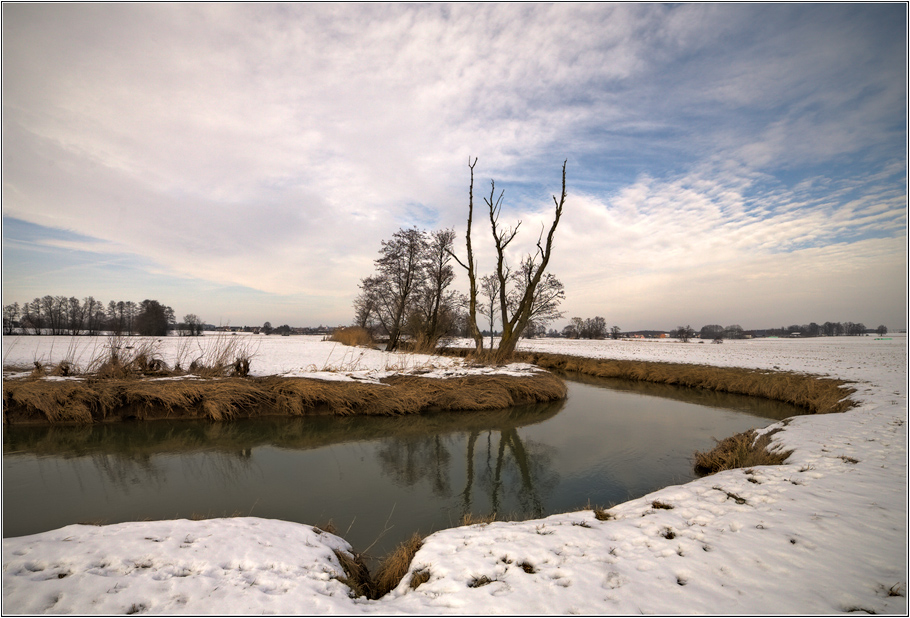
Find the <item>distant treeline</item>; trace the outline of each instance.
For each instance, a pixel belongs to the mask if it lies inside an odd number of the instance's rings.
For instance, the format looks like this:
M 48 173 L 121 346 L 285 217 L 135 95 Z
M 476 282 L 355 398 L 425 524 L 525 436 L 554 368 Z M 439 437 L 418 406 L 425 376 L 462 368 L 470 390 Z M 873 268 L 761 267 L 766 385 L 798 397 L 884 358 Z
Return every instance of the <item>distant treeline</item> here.
M 714 340 L 777 336 L 781 337 L 860 336 L 872 333 L 883 335 L 889 331 L 883 324 L 872 330 L 860 322 L 825 322 L 821 324 L 813 322 L 809 324 L 767 329 L 747 330 L 737 324 L 726 326 L 715 324 L 703 326 L 699 331 L 689 326 L 681 326 L 669 331 L 645 331 L 623 332 L 617 325 L 607 329 L 605 318 L 598 316 L 594 318 L 572 318 L 571 323 L 559 331 L 550 329 L 545 336 L 578 339 L 597 339 L 626 337 L 631 335 L 653 337 L 667 336 L 685 340 L 696 338 Z
M 173 309 L 155 300 L 147 299 L 139 303 L 131 301 L 110 301 L 107 305 L 89 296 L 80 301 L 77 297 L 55 296 L 48 295 L 20 305 L 16 303 L 3 306 L 3 332 L 8 335 L 17 332 L 35 335 L 95 335 L 105 332 L 122 335 L 164 336 L 174 328 L 184 335 L 202 335 L 203 323 L 195 314 L 186 315 L 181 323 L 177 323 Z

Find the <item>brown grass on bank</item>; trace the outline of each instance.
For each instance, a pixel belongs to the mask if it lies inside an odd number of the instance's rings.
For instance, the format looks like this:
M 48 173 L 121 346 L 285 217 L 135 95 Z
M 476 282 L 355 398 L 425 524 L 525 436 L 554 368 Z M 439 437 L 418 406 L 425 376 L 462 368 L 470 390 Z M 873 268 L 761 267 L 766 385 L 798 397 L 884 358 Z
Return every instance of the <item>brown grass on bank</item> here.
M 425 410 L 490 410 L 523 404 L 553 401 L 565 397 L 566 385 L 557 377 L 547 372 L 532 377 L 500 376 L 470 376 L 462 378 L 436 379 L 413 376 L 398 376 L 387 379 L 383 384 L 327 381 L 302 378 L 230 378 L 211 380 L 182 379 L 178 380 L 120 379 L 90 380 L 4 380 L 3 385 L 3 423 L 36 422 L 63 423 L 87 423 L 110 420 L 168 418 L 201 418 L 219 421 L 242 417 L 269 415 L 301 416 L 314 414 L 395 416 L 418 413 Z
M 706 452 L 695 451 L 695 472 L 702 475 L 709 475 L 724 470 L 764 465 L 781 465 L 793 451 L 785 451 L 778 449 L 769 449 L 771 436 L 779 430 L 768 432 L 757 438 L 754 429 L 735 435 L 718 442 L 714 449 Z
M 571 356 L 529 352 L 516 352 L 513 358 L 549 369 L 568 372 L 576 372 L 599 377 L 628 379 L 698 388 L 759 397 L 786 402 L 804 409 L 811 413 L 844 412 L 854 404 L 847 398 L 855 389 L 844 388 L 845 381 L 790 372 L 688 364 L 621 360 L 602 360 Z
M 350 588 L 354 597 L 364 596 L 370 599 L 378 599 L 394 589 L 408 573 L 413 557 L 423 544 L 423 536 L 415 532 L 409 539 L 401 543 L 381 560 L 375 575 L 370 574 L 362 555 L 334 550 L 334 554 L 338 559 L 346 576 L 338 579 Z M 422 569 L 414 574 L 410 583 L 411 587 L 415 588 L 429 579 L 429 571 Z
M 415 532 L 409 539 L 401 543 L 391 552 L 382 559 L 373 580 L 373 590 L 374 598 L 382 597 L 397 586 L 408 572 L 413 558 L 423 543 L 423 536 Z
M 352 327 L 339 328 L 335 329 L 328 340 L 341 343 L 350 346 L 372 346 L 374 342 L 372 337 L 369 331 L 361 327 L 351 326 Z

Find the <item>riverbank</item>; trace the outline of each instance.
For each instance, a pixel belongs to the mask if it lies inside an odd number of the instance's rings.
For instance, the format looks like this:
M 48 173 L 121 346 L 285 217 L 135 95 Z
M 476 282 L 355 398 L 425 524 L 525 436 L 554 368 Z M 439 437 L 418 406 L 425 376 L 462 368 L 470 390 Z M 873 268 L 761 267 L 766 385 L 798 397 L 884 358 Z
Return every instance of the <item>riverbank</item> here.
M 100 527 L 76 526 L 3 542 L 4 610 L 14 612 L 301 613 L 385 614 L 670 613 L 906 613 L 907 572 L 907 385 L 906 338 L 883 343 L 864 338 L 835 338 L 827 340 L 729 342 L 722 346 L 656 342 L 523 342 L 521 349 L 535 349 L 581 356 L 737 367 L 818 374 L 849 382 L 856 406 L 843 413 L 799 416 L 767 427 L 774 445 L 793 452 L 785 464 L 729 471 L 659 491 L 609 509 L 605 520 L 586 510 L 525 522 L 497 522 L 440 531 L 425 538 L 401 584 L 381 600 L 352 599 L 339 578 L 346 577 L 333 550 L 351 552 L 345 541 L 307 526 L 254 518 L 130 523 Z
M 495 367 L 478 366 L 438 356 L 413 354 L 388 354 L 368 348 L 353 348 L 315 338 L 214 337 L 206 338 L 81 338 L 17 337 L 4 340 L 3 423 L 8 424 L 39 423 L 84 423 L 186 418 L 218 421 L 262 416 L 355 415 L 407 415 L 434 410 L 481 411 L 565 398 L 565 384 L 556 376 L 524 362 Z M 245 362 L 246 377 L 232 376 L 236 355 Z M 272 349 L 260 353 L 263 345 Z
M 49 423 L 54 424 L 67 423 L 82 424 L 131 420 L 180 419 L 202 419 L 217 421 L 266 416 L 357 415 L 395 416 L 417 414 L 429 410 L 457 411 L 495 410 L 516 405 L 553 401 L 565 397 L 566 385 L 554 374 L 516 365 L 497 374 L 475 374 L 446 378 L 400 375 L 384 378 L 377 383 L 280 377 L 204 379 L 194 377 L 126 380 L 77 378 L 64 380 L 23 378 L 3 380 L 3 424 Z

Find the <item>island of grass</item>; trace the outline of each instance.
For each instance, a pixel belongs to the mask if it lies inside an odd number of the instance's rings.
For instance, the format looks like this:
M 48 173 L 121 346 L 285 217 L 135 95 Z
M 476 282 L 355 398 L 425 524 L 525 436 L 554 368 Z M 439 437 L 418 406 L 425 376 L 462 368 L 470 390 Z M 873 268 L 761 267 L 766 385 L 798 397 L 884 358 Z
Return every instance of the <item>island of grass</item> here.
M 254 354 L 236 338 L 224 338 L 205 354 L 186 362 L 179 357 L 167 364 L 153 341 L 109 341 L 101 353 L 82 365 L 69 358 L 52 363 L 35 362 L 33 368 L 4 367 L 3 399 L 3 422 L 7 424 L 36 423 L 67 423 L 84 424 L 127 420 L 176 419 L 205 419 L 215 421 L 264 416 L 351 415 L 404 415 L 432 411 L 481 411 L 558 400 L 566 397 L 566 384 L 552 373 L 527 364 L 492 366 L 465 364 L 455 369 L 420 366 L 356 375 L 338 366 L 296 375 L 250 376 L 250 359 Z

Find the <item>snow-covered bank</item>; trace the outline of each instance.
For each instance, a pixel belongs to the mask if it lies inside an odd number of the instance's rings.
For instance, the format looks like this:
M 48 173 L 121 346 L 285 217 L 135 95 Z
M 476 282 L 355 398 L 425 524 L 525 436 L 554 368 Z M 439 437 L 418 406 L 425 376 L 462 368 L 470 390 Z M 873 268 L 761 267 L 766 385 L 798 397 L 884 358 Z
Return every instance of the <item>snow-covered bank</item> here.
M 772 440 L 794 451 L 786 465 L 731 471 L 660 491 L 610 509 L 615 519 L 599 522 L 590 511 L 557 515 L 536 521 L 482 525 L 440 531 L 428 537 L 412 563 L 412 571 L 428 569 L 430 580 L 411 590 L 409 574 L 393 593 L 380 601 L 352 600 L 332 575 L 343 576 L 331 550 L 344 542 L 301 525 L 251 518 L 204 521 L 141 522 L 100 527 L 70 526 L 53 532 L 3 541 L 3 612 L 168 613 L 462 613 L 830 613 L 854 611 L 907 613 L 907 349 L 905 336 L 888 341 L 865 338 L 736 341 L 718 345 L 666 341 L 640 342 L 526 341 L 521 348 L 584 356 L 699 363 L 802 371 L 855 381 L 857 407 L 844 414 L 795 417 Z M 653 507 L 656 500 L 672 509 Z

